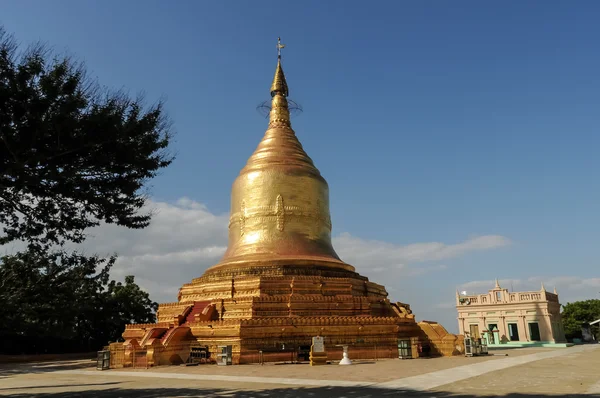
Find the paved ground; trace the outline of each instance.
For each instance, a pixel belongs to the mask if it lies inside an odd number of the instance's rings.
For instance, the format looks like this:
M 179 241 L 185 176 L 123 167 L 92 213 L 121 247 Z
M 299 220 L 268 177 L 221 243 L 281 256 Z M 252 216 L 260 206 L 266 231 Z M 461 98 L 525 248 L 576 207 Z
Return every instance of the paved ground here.
M 551 395 L 568 396 L 572 394 L 595 394 L 600 398 L 600 355 L 599 344 L 592 346 L 583 346 L 584 350 L 575 350 L 574 348 L 562 349 L 554 351 L 564 355 L 543 358 L 517 366 L 508 367 L 501 371 L 483 374 L 475 378 L 458 381 L 434 389 L 456 393 L 468 393 L 476 395 L 499 386 L 508 386 L 502 389 L 505 393 L 516 392 L 538 396 Z
M 523 349 L 507 351 L 508 356 L 496 356 L 485 358 L 466 358 L 462 357 L 410 360 L 387 360 L 357 363 L 351 366 L 332 365 L 317 367 L 305 365 L 250 365 L 223 367 L 204 365 L 193 367 L 162 367 L 149 370 L 125 370 L 95 371 L 90 361 L 70 361 L 50 363 L 0 366 L 0 396 L 69 398 L 74 397 L 311 397 L 369 397 L 392 396 L 415 397 L 471 397 L 495 395 L 515 397 L 573 396 L 600 396 L 600 344 L 562 349 Z

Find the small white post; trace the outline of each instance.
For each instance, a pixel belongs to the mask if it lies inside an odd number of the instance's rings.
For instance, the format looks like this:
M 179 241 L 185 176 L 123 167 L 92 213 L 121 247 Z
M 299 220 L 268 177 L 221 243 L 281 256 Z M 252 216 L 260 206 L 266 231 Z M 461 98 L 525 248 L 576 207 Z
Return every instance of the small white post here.
M 339 363 L 339 365 L 351 365 L 352 363 L 353 362 L 349 359 L 348 352 L 348 347 L 349 346 L 345 345 L 343 347 L 343 356 L 342 360 Z

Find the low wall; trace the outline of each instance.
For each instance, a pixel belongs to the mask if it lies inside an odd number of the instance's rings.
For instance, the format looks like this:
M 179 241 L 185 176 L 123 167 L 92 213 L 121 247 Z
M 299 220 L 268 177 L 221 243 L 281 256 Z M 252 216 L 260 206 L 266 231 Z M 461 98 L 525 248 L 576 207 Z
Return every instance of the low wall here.
M 348 345 L 349 358 L 352 360 L 363 360 L 394 359 L 399 357 L 397 345 L 391 346 L 387 345 L 383 346 L 365 345 Z M 263 362 L 283 362 L 298 361 L 298 356 L 297 350 L 292 352 L 288 351 L 279 352 L 275 351 L 263 351 L 262 358 Z M 244 350 L 240 356 L 239 364 L 251 364 L 260 362 L 260 355 L 258 350 Z M 343 348 L 340 346 L 326 346 L 327 360 L 334 361 L 338 361 L 342 359 L 343 355 Z

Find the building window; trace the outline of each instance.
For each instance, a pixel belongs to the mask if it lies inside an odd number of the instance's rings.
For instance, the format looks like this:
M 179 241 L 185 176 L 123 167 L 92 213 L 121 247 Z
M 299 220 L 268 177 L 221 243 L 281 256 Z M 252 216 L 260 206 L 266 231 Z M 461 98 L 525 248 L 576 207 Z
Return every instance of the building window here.
M 530 322 L 529 324 L 530 340 L 533 341 L 539 341 L 541 340 L 540 333 L 539 324 L 536 322 Z
M 501 301 L 502 300 L 502 296 L 500 291 L 496 292 L 496 297 L 497 301 Z
M 516 323 L 509 323 L 507 324 L 508 328 L 510 341 L 519 341 L 519 337 L 518 326 Z

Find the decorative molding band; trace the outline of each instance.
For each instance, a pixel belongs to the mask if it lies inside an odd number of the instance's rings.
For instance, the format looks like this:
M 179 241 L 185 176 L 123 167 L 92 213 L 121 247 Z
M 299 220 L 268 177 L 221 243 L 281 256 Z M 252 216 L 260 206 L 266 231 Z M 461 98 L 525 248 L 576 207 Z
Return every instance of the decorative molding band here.
M 282 196 L 278 195 L 274 206 L 262 206 L 251 208 L 247 208 L 245 202 L 242 200 L 240 211 L 232 214 L 230 218 L 229 227 L 231 229 L 238 223 L 241 236 L 244 235 L 247 222 L 250 219 L 257 219 L 262 222 L 272 223 L 275 222 L 278 230 L 283 231 L 286 225 L 291 219 L 298 218 L 304 219 L 308 218 L 313 219 L 317 222 L 323 224 L 331 231 L 332 227 L 330 215 L 319 211 L 320 207 L 318 205 L 316 211 L 312 209 L 304 209 L 298 206 L 286 206 Z

